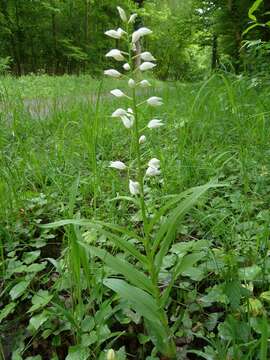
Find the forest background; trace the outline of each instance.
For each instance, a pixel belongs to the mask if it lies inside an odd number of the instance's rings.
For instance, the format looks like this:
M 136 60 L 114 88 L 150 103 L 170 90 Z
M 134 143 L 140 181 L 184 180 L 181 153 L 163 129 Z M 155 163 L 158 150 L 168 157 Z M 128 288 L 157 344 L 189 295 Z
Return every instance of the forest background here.
M 119 20 L 115 16 L 115 5 L 121 5 L 126 9 L 139 11 L 140 16 L 137 27 L 142 20 L 153 30 L 155 39 L 146 45 L 155 55 L 160 64 L 156 74 L 161 79 L 184 80 L 199 80 L 205 77 L 216 68 L 237 73 L 248 72 L 260 73 L 269 67 L 269 51 L 270 29 L 267 22 L 269 18 L 270 2 L 264 1 L 256 1 L 257 5 L 255 15 L 248 16 L 254 0 L 136 0 L 26 0 L 0 0 L 0 71 L 20 75 L 32 73 L 44 73 L 60 75 L 66 73 L 80 74 L 85 73 L 95 76 L 100 75 L 105 66 L 104 54 L 110 43 L 103 34 L 106 29 L 120 26 Z M 251 26 L 250 32 L 244 31 Z

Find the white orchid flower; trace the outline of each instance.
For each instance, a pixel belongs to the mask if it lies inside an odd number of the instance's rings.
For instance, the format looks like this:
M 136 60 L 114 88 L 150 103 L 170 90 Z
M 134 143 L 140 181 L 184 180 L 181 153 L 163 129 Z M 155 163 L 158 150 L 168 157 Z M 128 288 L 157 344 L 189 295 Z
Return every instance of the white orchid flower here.
M 130 192 L 132 195 L 136 195 L 140 193 L 140 184 L 137 182 L 130 180 L 129 181 L 129 188 Z
M 152 31 L 149 29 L 145 27 L 143 27 L 139 29 L 134 32 L 133 31 L 132 38 L 132 43 L 136 43 L 140 38 L 146 35 L 152 34 Z
M 156 60 L 150 52 L 144 52 L 140 54 L 141 59 L 144 61 L 151 61 L 149 62 L 153 61 L 157 61 Z
M 151 177 L 160 175 L 160 173 L 161 173 L 159 169 L 155 167 L 148 167 L 146 171 L 146 176 L 147 176 Z
M 151 87 L 151 85 L 149 81 L 147 80 L 143 80 L 139 83 L 140 87 L 144 88 Z
M 122 74 L 116 70 L 114 69 L 108 69 L 110 70 L 106 70 L 105 69 L 104 74 L 110 77 L 117 78 L 121 77 Z
M 113 58 L 118 61 L 123 61 L 125 59 L 121 51 L 117 49 L 113 49 L 111 50 L 104 56 Z
M 126 62 L 123 66 L 124 70 L 129 71 L 131 68 L 129 64 L 127 63 Z
M 134 116 L 132 115 L 126 114 L 128 115 L 121 116 L 121 119 L 124 126 L 128 129 L 132 128 L 134 124 Z
M 155 97 L 151 97 L 148 99 L 147 100 L 148 105 L 155 107 L 163 105 L 162 98 L 154 96 Z
M 135 80 L 131 79 L 129 79 L 128 84 L 128 85 L 130 88 L 134 88 L 136 85 L 136 84 Z
M 127 97 L 126 96 L 122 91 L 118 89 L 113 89 L 115 90 L 111 90 L 110 93 L 114 96 L 119 98 L 123 97 Z
M 137 18 L 138 14 L 137 16 L 137 13 L 135 13 L 131 15 L 128 21 L 129 24 L 134 23 L 136 18 Z
M 139 68 L 141 71 L 145 71 L 153 69 L 153 68 L 157 65 L 151 62 L 143 62 L 139 67 Z
M 127 113 L 126 110 L 122 109 L 123 108 L 119 108 L 113 112 L 111 116 L 115 118 L 118 117 L 124 116 L 128 114 Z
M 148 166 L 151 167 L 159 168 L 160 166 L 160 160 L 156 158 L 152 158 L 148 163 Z
M 139 140 L 139 144 L 142 144 L 146 142 L 146 137 L 147 136 L 144 135 L 140 136 Z
M 147 126 L 149 129 L 153 129 L 158 128 L 164 125 L 164 123 L 160 120 L 156 119 L 152 119 L 148 124 Z
M 123 162 L 119 161 L 111 161 L 109 167 L 119 170 L 125 170 L 127 167 Z
M 127 22 L 127 17 L 125 11 L 119 6 L 117 6 L 117 9 L 120 17 L 123 22 Z

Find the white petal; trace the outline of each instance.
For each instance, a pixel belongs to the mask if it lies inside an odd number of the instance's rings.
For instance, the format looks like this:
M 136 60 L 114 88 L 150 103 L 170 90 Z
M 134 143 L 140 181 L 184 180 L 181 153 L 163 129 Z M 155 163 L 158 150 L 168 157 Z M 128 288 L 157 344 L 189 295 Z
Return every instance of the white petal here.
M 133 114 L 133 109 L 132 108 L 128 108 L 128 113 Z
M 149 97 L 151 98 L 147 99 L 147 103 L 151 106 L 155 106 L 154 107 L 163 105 L 162 98 L 158 97 L 157 97 L 153 96 L 155 97 Z
M 125 170 L 127 167 L 123 162 L 119 161 L 111 161 L 109 167 L 114 168 L 118 170 Z
M 148 124 L 147 127 L 150 129 L 158 128 L 164 125 L 165 124 L 161 122 L 163 121 L 156 119 L 151 120 Z
M 120 50 L 117 49 L 113 49 L 109 51 L 105 56 L 107 57 L 111 57 L 118 61 L 122 61 L 124 60 L 124 56 L 122 54 Z
M 152 55 L 150 52 L 142 52 L 140 56 L 143 61 L 156 61 L 156 60 Z
M 120 39 L 122 35 L 117 29 L 117 31 L 115 30 L 109 30 L 105 32 L 105 36 L 106 35 L 112 38 L 116 39 Z
M 134 31 L 136 32 L 133 32 L 132 37 L 132 43 L 134 44 L 140 39 L 140 35 L 138 31 Z
M 151 167 L 159 168 L 160 166 L 160 160 L 156 158 L 152 158 L 148 163 L 148 166 Z
M 123 22 L 127 22 L 127 17 L 125 11 L 119 6 L 117 6 L 117 11 L 118 9 L 119 15 L 120 17 Z
M 112 69 L 108 69 L 110 70 L 105 70 L 104 73 L 106 75 L 114 78 L 118 78 L 121 77 L 122 74 L 116 70 Z
M 140 85 L 140 86 L 144 88 L 149 87 L 151 86 L 150 82 L 147 80 L 143 80 L 139 83 Z
M 152 167 L 148 167 L 148 169 L 146 171 L 146 176 L 155 176 L 160 175 L 160 170 L 158 168 Z
M 135 182 L 131 180 L 129 180 L 129 190 L 132 195 L 136 195 L 140 193 L 140 186 L 138 182 Z
M 132 43 L 136 43 L 140 38 L 144 36 L 152 33 L 153 32 L 149 29 L 145 27 L 143 27 L 139 29 L 134 32 L 133 31 L 132 38 Z
M 125 110 L 121 108 L 117 108 L 119 109 L 115 110 L 111 116 L 114 117 L 119 117 L 127 115 L 127 114 L 126 110 Z
M 120 37 L 121 38 L 124 34 L 128 34 L 121 28 L 118 28 L 117 31 L 117 32 Z
M 127 96 L 122 92 L 122 91 L 118 89 L 113 89 L 115 90 L 111 90 L 110 93 L 116 97 L 120 97 L 119 98 Z
M 139 144 L 142 144 L 146 142 L 146 137 L 147 136 L 144 135 L 140 136 L 139 140 Z
M 151 62 L 143 62 L 139 67 L 140 70 L 142 71 L 146 71 L 152 69 L 157 65 Z
M 131 23 L 135 23 L 134 22 L 138 15 L 135 13 L 131 15 L 128 21 L 129 25 Z
M 122 116 L 121 115 L 121 119 L 124 126 L 128 129 L 129 129 L 133 126 L 134 122 L 134 117 Z

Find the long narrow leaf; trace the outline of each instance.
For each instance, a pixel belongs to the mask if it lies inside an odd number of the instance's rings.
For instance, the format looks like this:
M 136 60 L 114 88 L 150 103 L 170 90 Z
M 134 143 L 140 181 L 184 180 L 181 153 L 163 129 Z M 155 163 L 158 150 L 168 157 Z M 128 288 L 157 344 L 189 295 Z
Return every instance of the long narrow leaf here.
M 115 257 L 110 254 L 105 250 L 90 246 L 89 248 L 92 254 L 98 257 L 108 266 L 116 272 L 123 275 L 124 277 L 134 285 L 140 288 L 145 290 L 151 294 L 154 290 L 153 286 L 150 280 L 146 276 L 146 275 L 138 270 L 133 266 L 124 260 L 119 258 L 120 257 Z
M 123 280 L 109 278 L 104 280 L 104 284 L 108 287 L 114 291 L 122 298 L 128 301 L 136 312 L 137 312 L 142 316 L 150 321 L 155 323 L 158 325 L 162 326 L 160 317 L 159 312 L 159 308 L 155 301 L 153 297 L 144 291 L 139 288 L 130 285 Z

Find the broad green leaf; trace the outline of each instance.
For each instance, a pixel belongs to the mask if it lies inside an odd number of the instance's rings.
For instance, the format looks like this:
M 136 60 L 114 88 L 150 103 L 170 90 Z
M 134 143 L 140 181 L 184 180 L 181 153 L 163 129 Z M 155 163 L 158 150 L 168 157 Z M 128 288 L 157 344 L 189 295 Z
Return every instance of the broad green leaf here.
M 12 300 L 14 300 L 21 296 L 25 291 L 29 285 L 31 281 L 32 280 L 23 280 L 18 283 L 11 289 L 9 293 L 11 297 Z
M 147 293 L 139 288 L 130 285 L 123 280 L 117 279 L 113 279 L 109 278 L 104 280 L 104 284 L 108 287 L 114 291 L 122 298 L 128 301 L 134 309 L 136 311 L 142 316 L 151 321 L 161 325 L 160 322 L 159 308 L 156 303 L 152 296 Z
M 174 284 L 177 279 L 183 272 L 188 271 L 188 270 L 193 268 L 193 265 L 203 258 L 206 254 L 203 252 L 198 252 L 196 253 L 187 255 L 178 260 L 178 262 L 173 271 L 172 278 L 172 279 L 169 285 L 163 293 L 162 296 L 162 306 L 165 306 L 167 302 L 172 288 Z
M 33 304 L 28 311 L 29 312 L 33 312 L 45 306 L 50 302 L 53 297 L 53 295 L 50 295 L 48 291 L 46 290 L 39 290 L 32 298 L 32 304 Z
M 23 258 L 22 259 L 24 263 L 28 265 L 32 263 L 39 257 L 41 252 L 40 250 L 35 250 L 37 251 L 27 252 L 23 254 Z
M 81 345 L 74 345 L 76 346 L 72 346 L 69 348 L 69 352 L 65 360 L 88 360 L 90 355 L 90 349 Z
M 9 314 L 13 313 L 14 310 L 17 304 L 13 302 L 11 302 L 5 306 L 0 312 L 0 323 L 1 323 L 3 319 L 7 317 Z
M 147 290 L 150 294 L 154 291 L 152 284 L 148 278 L 141 272 L 124 260 L 114 256 L 110 255 L 107 251 L 89 246 L 90 250 L 92 254 L 99 257 L 104 263 L 115 271 L 125 276 L 126 279 L 130 281 L 133 285 L 137 286 L 141 289 Z
M 261 269 L 258 265 L 254 265 L 252 266 L 238 269 L 240 270 L 238 271 L 240 280 L 244 280 L 249 281 L 255 280 L 261 273 Z
M 31 318 L 29 324 L 29 329 L 33 328 L 35 331 L 39 329 L 41 325 L 47 321 L 49 317 L 49 315 L 47 311 L 43 311 L 43 312 L 32 317 Z

